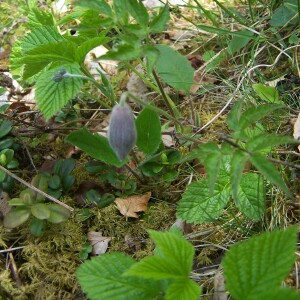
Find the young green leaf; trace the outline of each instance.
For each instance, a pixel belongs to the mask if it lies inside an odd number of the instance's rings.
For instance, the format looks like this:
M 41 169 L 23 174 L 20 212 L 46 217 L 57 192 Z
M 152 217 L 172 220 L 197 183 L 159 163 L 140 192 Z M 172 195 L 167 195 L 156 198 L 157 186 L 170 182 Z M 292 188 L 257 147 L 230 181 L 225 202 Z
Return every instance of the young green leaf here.
M 154 256 L 145 258 L 130 268 L 125 274 L 127 276 L 134 276 L 147 278 L 151 278 L 155 280 L 172 280 L 171 284 L 167 287 L 165 299 L 173 299 L 174 293 L 176 295 L 176 299 L 180 299 L 185 300 L 199 299 L 200 289 L 193 281 L 188 278 L 188 276 L 192 269 L 193 257 L 195 252 L 193 246 L 189 243 L 180 234 L 173 232 L 163 232 L 165 233 L 149 230 L 150 236 L 154 241 L 156 245 Z
M 37 203 L 31 207 L 31 211 L 32 215 L 36 217 L 36 218 L 41 220 L 46 219 L 48 219 L 50 216 L 50 211 L 47 205 L 42 203 Z
M 80 68 L 78 64 L 75 63 L 71 64 L 66 64 L 56 68 L 48 70 L 41 75 L 38 79 L 36 85 L 36 97 L 37 103 L 41 111 L 44 115 L 47 120 L 52 116 L 64 106 L 70 100 L 78 93 L 81 87 L 82 83 L 82 78 L 74 78 L 70 77 L 66 78 L 62 78 L 62 80 L 58 81 L 53 80 L 54 76 L 63 69 L 72 74 L 81 74 Z
M 279 99 L 279 94 L 276 88 L 274 87 L 264 85 L 259 83 L 260 84 L 253 84 L 252 87 L 256 94 L 264 101 L 272 103 L 281 103 L 281 101 Z
M 230 198 L 231 194 L 229 183 L 228 185 L 229 179 L 221 181 L 219 177 L 219 180 L 215 183 L 214 194 L 212 195 L 210 193 L 207 180 L 202 179 L 192 183 L 188 186 L 181 199 L 178 204 L 177 213 L 176 212 L 177 217 L 182 219 L 188 222 L 198 224 L 202 222 L 210 222 L 220 216 L 224 208 L 227 204 Z
M 81 44 L 76 50 L 75 57 L 76 62 L 80 63 L 79 64 L 83 62 L 88 52 L 98 46 L 108 42 L 110 39 L 106 37 L 102 36 L 98 37 L 97 37 L 90 39 L 89 39 Z
M 56 204 L 48 204 L 47 206 L 50 211 L 50 216 L 46 219 L 50 222 L 55 224 L 67 221 L 70 215 L 70 211 L 64 207 L 60 205 Z
M 170 17 L 169 12 L 169 7 L 168 3 L 163 7 L 161 8 L 157 16 L 154 17 L 150 24 L 150 32 L 157 33 L 158 33 L 164 30 Z
M 276 185 L 280 188 L 285 192 L 287 196 L 290 196 L 291 194 L 280 174 L 273 164 L 269 161 L 262 155 L 258 153 L 255 153 L 250 156 L 250 160 L 259 172 L 260 172 L 272 183 Z
M 134 300 L 139 300 L 143 299 L 148 300 L 154 299 L 159 290 L 158 285 L 154 280 L 150 282 L 136 277 L 132 278 L 132 277 L 123 276 L 123 273 L 136 263 L 132 258 L 121 253 L 109 253 L 96 257 L 89 261 L 87 261 L 78 268 L 76 272 L 78 280 L 83 289 L 91 300 L 103 299 L 110 300 L 125 300 L 129 299 Z
M 264 182 L 262 178 L 259 174 L 253 173 L 245 173 L 241 178 L 237 193 L 235 200 L 236 205 L 244 215 L 251 219 L 255 221 L 259 221 L 262 217 L 265 211 L 265 193 Z
M 244 112 L 240 118 L 240 129 L 244 129 L 251 124 L 255 123 L 265 117 L 272 113 L 274 111 L 278 109 L 283 108 L 283 106 L 278 104 L 264 104 L 262 105 L 258 105 L 260 106 L 250 108 Z
M 76 6 L 82 7 L 96 12 L 99 14 L 100 13 L 108 16 L 112 16 L 112 10 L 107 1 L 103 0 L 77 0 L 72 3 Z
M 19 208 L 13 209 L 7 213 L 4 217 L 3 223 L 4 227 L 10 228 L 14 228 L 20 225 L 26 221 L 27 221 L 30 215 L 30 209 L 25 207 L 23 207 Z
M 117 167 L 124 165 L 124 162 L 121 162 L 117 157 L 115 153 L 110 146 L 107 138 L 101 136 L 97 134 L 92 134 L 88 132 L 86 128 L 82 128 L 81 130 L 75 131 L 68 135 L 68 137 L 64 140 L 76 146 L 85 152 L 92 157 Z
M 271 26 L 276 27 L 281 27 L 291 21 L 297 12 L 294 11 L 288 7 L 281 5 L 275 10 L 272 16 L 270 23 Z
M 289 271 L 292 266 L 295 259 L 296 244 L 297 238 L 297 227 L 292 227 L 284 231 L 280 231 L 268 232 L 252 238 L 247 241 L 239 243 L 231 248 L 226 254 L 222 262 L 226 282 L 226 286 L 234 299 L 239 300 L 267 299 L 261 296 L 274 289 L 278 289 L 283 279 L 287 276 Z M 289 298 L 280 298 L 284 300 Z
M 238 203 L 238 192 L 240 181 L 241 180 L 243 171 L 246 163 L 249 158 L 249 154 L 241 150 L 236 150 L 233 154 L 230 165 L 230 180 L 233 198 L 236 203 Z
M 243 37 L 234 35 L 228 46 L 227 50 L 230 55 L 232 55 L 237 52 L 239 51 L 247 45 L 253 38 L 254 33 L 248 30 L 243 30 L 238 33 L 240 33 L 245 36 Z
M 299 143 L 300 142 L 288 136 L 284 136 L 269 134 L 264 133 L 264 134 L 257 135 L 252 138 L 245 143 L 245 148 L 250 151 L 261 151 L 266 149 L 270 149 L 270 150 L 276 146 L 283 144 L 295 143 Z
M 14 124 L 10 121 L 5 120 L 1 123 L 0 128 L 0 138 L 2 138 L 8 134 L 12 129 L 12 124 Z
M 54 21 L 53 17 L 51 13 L 47 11 L 39 9 L 40 8 L 32 8 L 28 16 L 28 25 L 30 29 L 33 29 L 45 26 L 54 26 Z
M 128 0 L 126 1 L 127 7 L 127 9 L 129 12 L 137 22 L 139 24 L 145 28 L 146 27 L 147 27 L 149 21 L 149 17 L 148 12 L 146 8 L 141 1 L 135 0 Z
M 146 154 L 149 155 L 153 154 L 158 148 L 160 144 L 161 140 L 161 128 L 160 121 L 158 113 L 147 108 L 144 108 L 140 113 L 137 118 L 135 124 L 136 122 L 137 134 L 137 145 L 139 149 Z
M 175 300 L 173 299 L 180 300 L 198 300 L 200 296 L 201 292 L 201 290 L 197 284 L 193 281 L 187 278 L 183 279 L 180 279 L 173 282 L 169 285 L 166 291 L 165 300 Z
M 158 73 L 165 82 L 173 87 L 178 90 L 183 90 L 188 95 L 191 87 L 194 82 L 194 70 L 187 59 L 178 52 L 170 47 L 165 45 L 158 45 L 156 46 L 160 53 L 159 57 L 156 63 L 156 68 Z

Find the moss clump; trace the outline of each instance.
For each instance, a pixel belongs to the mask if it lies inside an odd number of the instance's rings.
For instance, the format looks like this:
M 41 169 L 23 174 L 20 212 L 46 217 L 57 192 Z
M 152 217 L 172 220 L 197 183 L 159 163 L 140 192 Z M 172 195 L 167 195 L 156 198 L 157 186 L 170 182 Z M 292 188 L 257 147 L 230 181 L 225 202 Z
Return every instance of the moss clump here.
M 165 202 L 158 202 L 149 206 L 148 211 L 141 216 L 140 219 L 127 219 L 119 213 L 115 206 L 112 205 L 100 210 L 95 210 L 95 219 L 93 220 L 89 231 L 102 231 L 103 236 L 112 237 L 112 240 L 110 246 L 109 251 L 121 251 L 133 256 L 138 259 L 140 259 L 152 253 L 153 245 L 149 241 L 147 230 L 151 229 L 163 231 L 170 227 L 175 222 L 175 209 Z

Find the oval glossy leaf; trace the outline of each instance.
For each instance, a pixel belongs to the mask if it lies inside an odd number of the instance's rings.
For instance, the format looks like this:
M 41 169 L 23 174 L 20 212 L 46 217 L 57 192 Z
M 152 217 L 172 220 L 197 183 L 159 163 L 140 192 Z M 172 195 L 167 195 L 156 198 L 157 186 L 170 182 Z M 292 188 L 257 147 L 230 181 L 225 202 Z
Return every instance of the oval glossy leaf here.
M 92 134 L 85 128 L 80 129 L 80 130 L 73 132 L 66 137 L 65 141 L 70 143 L 79 148 L 87 154 L 94 158 L 99 160 L 117 167 L 123 166 L 125 162 L 120 161 L 117 157 L 115 153 L 110 146 L 108 140 L 104 137 L 97 134 Z
M 178 90 L 181 90 L 188 94 L 191 87 L 194 82 L 194 70 L 190 64 L 187 58 L 182 55 L 178 52 L 170 47 L 165 45 L 158 45 L 156 46 L 159 51 L 159 56 L 157 60 L 155 65 L 158 73 L 163 80 L 168 84 Z
M 264 85 L 259 83 L 260 84 L 253 84 L 252 87 L 255 92 L 261 100 L 268 102 L 275 103 L 281 103 L 280 99 L 279 98 L 279 94 L 276 88 L 274 87 Z
M 36 204 L 31 207 L 31 211 L 32 215 L 36 217 L 36 218 L 41 220 L 48 219 L 50 216 L 50 211 L 47 205 L 42 203 L 37 203 L 39 204 Z
M 20 225 L 25 222 L 29 218 L 30 214 L 30 209 L 16 209 L 12 210 L 5 215 L 3 222 L 4 227 L 10 228 L 14 228 Z
M 153 154 L 158 148 L 161 141 L 161 128 L 159 116 L 157 113 L 145 107 L 139 115 L 136 120 L 137 136 L 137 145 L 139 149 L 146 154 L 149 155 Z
M 3 121 L 0 126 L 0 138 L 4 137 L 6 135 L 11 131 L 12 127 L 12 122 L 10 121 Z
M 70 215 L 70 211 L 64 207 L 57 204 L 50 204 L 49 203 L 48 208 L 50 211 L 50 215 L 47 219 L 49 222 L 54 223 L 60 223 L 68 220 L 68 219 Z

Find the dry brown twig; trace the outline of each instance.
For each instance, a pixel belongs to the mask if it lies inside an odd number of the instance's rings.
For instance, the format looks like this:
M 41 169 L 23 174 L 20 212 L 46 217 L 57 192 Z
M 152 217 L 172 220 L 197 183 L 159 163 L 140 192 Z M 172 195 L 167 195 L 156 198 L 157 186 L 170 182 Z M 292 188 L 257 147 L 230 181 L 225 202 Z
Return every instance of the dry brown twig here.
M 28 183 L 22 179 L 18 176 L 14 174 L 2 166 L 0 164 L 0 170 L 4 171 L 7 174 L 22 184 L 40 194 L 50 200 L 62 206 L 71 211 L 73 211 L 75 210 L 71 207 L 55 198 L 39 189 Z

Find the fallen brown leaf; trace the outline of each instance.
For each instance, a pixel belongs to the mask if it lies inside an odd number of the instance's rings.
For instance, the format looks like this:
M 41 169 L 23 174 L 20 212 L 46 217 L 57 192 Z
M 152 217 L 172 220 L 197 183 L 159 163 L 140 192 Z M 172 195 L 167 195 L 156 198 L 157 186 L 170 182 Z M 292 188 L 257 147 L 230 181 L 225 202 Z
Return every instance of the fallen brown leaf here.
M 115 201 L 117 207 L 121 214 L 127 217 L 138 218 L 138 214 L 135 212 L 144 212 L 147 210 L 147 206 L 151 196 L 151 192 L 147 192 L 146 194 L 142 195 L 129 196 L 128 198 L 124 199 L 120 198 L 116 198 Z
M 93 247 L 92 250 L 93 255 L 98 255 L 103 254 L 107 251 L 108 245 L 108 244 L 111 240 L 111 238 L 109 237 L 104 237 L 102 236 L 102 232 L 96 232 L 90 231 L 92 232 L 88 232 L 87 237 L 89 242 L 92 246 Z

